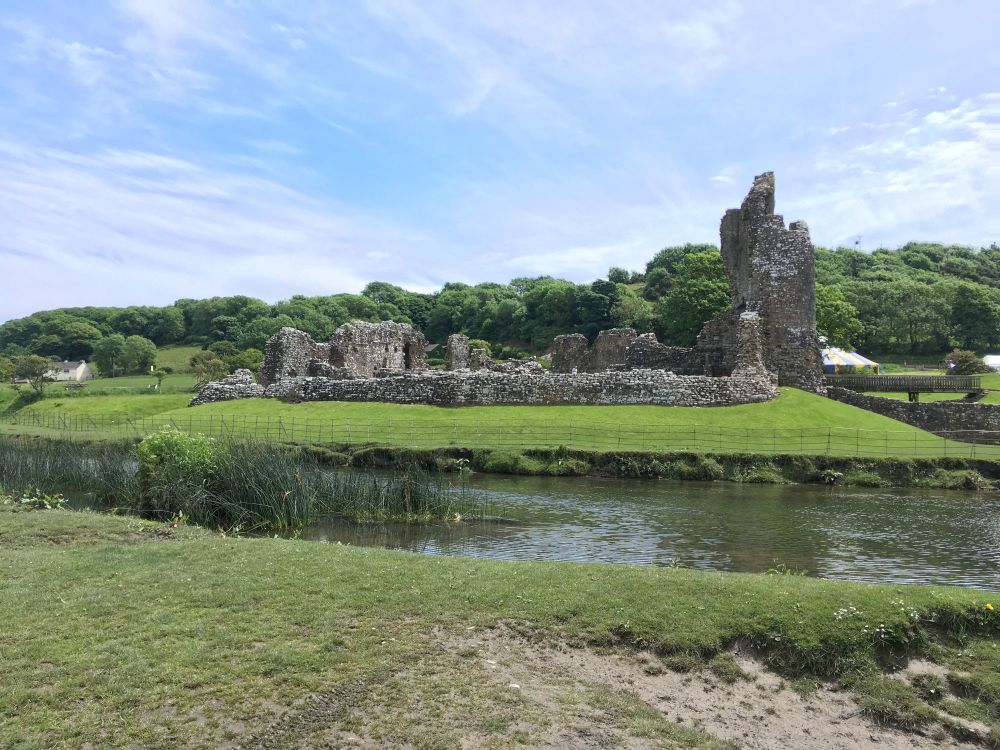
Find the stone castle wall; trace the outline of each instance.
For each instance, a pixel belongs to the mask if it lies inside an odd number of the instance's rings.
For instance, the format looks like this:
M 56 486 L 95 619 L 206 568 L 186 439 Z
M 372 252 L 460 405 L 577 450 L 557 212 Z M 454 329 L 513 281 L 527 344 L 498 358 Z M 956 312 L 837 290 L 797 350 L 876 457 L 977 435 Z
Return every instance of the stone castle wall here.
M 720 224 L 721 251 L 732 297 L 732 308 L 708 323 L 699 336 L 696 346 L 703 354 L 708 367 L 717 374 L 730 371 L 735 364 L 733 343 L 737 316 L 746 311 L 759 313 L 763 320 L 764 361 L 768 369 L 778 374 L 779 383 L 814 390 L 823 389 L 822 363 L 820 358 L 815 313 L 815 253 L 805 221 L 792 222 L 786 230 L 783 218 L 775 213 L 775 174 L 768 172 L 758 176 L 740 208 L 727 210 Z
M 238 369 L 236 372 L 220 381 L 214 381 L 207 384 L 188 405 L 193 406 L 221 401 L 263 397 L 265 393 L 265 386 L 257 384 L 251 371 L 246 369 Z
M 318 344 L 307 333 L 291 327 L 283 327 L 266 342 L 263 361 L 258 374 L 259 382 L 265 386 L 278 382 L 283 378 L 310 375 L 310 362 L 325 360 Z
M 365 378 L 374 376 L 379 371 L 399 372 L 426 369 L 424 350 L 425 340 L 422 334 L 408 325 L 387 321 L 376 324 L 355 321 L 338 327 L 327 344 L 318 343 L 305 332 L 289 327 L 282 328 L 268 340 L 259 374 L 260 384 L 267 386 L 288 377 L 317 376 L 340 378 Z
M 329 362 L 334 367 L 343 368 L 357 377 L 365 378 L 374 376 L 379 371 L 401 372 L 409 370 L 421 370 L 426 368 L 424 349 L 426 342 L 423 335 L 411 326 L 390 321 L 385 321 L 375 324 L 359 321 L 354 321 L 339 327 L 331 337 L 329 347 Z
M 445 406 L 519 404 L 536 405 L 579 404 L 621 405 L 626 404 L 650 404 L 684 406 L 715 406 L 766 401 L 777 397 L 776 384 L 765 374 L 753 377 L 683 377 L 652 370 L 636 370 L 598 373 L 570 374 L 514 374 L 484 371 L 472 372 L 431 371 L 361 380 L 337 380 L 303 377 L 287 379 L 268 388 L 266 395 L 289 401 L 372 401 L 409 404 L 415 403 Z
M 672 347 L 659 343 L 653 333 L 639 335 L 627 349 L 624 364 L 626 369 L 658 369 L 670 371 L 680 375 L 701 375 L 705 373 L 701 356 L 694 348 Z
M 586 337 L 581 334 L 571 334 L 559 336 L 554 339 L 552 347 L 552 368 L 553 372 L 570 373 L 575 369 L 579 373 L 600 372 L 625 365 L 628 347 L 637 339 L 637 332 L 631 328 L 616 328 L 599 332 L 593 346 L 589 346 Z

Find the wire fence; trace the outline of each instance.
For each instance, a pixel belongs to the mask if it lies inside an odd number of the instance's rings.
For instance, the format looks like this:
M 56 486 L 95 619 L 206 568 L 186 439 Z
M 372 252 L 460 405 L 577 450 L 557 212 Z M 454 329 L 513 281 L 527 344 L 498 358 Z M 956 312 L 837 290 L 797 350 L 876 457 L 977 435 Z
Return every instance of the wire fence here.
M 687 425 L 616 423 L 576 420 L 550 420 L 542 423 L 508 420 L 374 420 L 301 418 L 280 416 L 199 414 L 137 417 L 109 414 L 68 415 L 24 411 L 0 416 L 0 424 L 7 433 L 68 436 L 138 438 L 168 426 L 192 434 L 328 445 L 379 445 L 412 448 L 464 447 L 525 449 L 566 447 L 570 449 L 612 451 L 787 454 L 861 456 L 1000 458 L 1000 432 L 978 431 L 954 431 L 947 438 L 920 431 L 885 431 L 832 427 L 798 428 L 757 428 Z

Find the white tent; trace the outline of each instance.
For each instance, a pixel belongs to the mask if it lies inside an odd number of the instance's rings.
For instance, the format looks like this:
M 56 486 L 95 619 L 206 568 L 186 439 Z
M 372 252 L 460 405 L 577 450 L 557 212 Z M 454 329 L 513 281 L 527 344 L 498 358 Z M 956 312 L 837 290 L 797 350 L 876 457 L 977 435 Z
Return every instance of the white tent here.
M 983 361 L 985 365 L 993 370 L 1000 371 L 1000 354 L 989 354 L 983 357 Z

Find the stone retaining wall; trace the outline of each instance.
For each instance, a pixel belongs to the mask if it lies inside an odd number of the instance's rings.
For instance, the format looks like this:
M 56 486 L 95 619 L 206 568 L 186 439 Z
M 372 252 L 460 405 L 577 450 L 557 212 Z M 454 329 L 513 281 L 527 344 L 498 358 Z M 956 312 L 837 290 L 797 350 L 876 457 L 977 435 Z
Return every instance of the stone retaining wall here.
M 687 406 L 716 406 L 767 401 L 777 397 L 778 391 L 773 378 L 764 373 L 747 377 L 729 377 L 677 376 L 654 369 L 586 374 L 513 374 L 489 372 L 423 372 L 360 380 L 336 380 L 309 377 L 289 378 L 267 388 L 266 395 L 289 401 L 334 401 L 418 403 L 446 406 L 510 404 L 599 404 L 603 405 L 644 404 Z
M 902 400 L 864 394 L 838 387 L 829 387 L 826 394 L 829 398 L 877 413 L 920 428 L 944 437 L 951 437 L 969 442 L 1000 442 L 1000 405 L 958 401 L 945 401 L 922 403 L 914 403 Z M 961 433 L 965 431 L 993 431 L 994 435 L 975 436 Z

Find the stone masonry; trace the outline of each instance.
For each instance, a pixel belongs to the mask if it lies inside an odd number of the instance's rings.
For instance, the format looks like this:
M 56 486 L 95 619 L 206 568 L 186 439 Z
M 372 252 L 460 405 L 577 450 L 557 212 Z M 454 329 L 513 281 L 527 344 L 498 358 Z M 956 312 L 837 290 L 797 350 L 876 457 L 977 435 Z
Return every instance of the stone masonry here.
M 581 334 L 572 334 L 555 337 L 552 347 L 552 369 L 556 372 L 573 372 L 574 368 L 578 373 L 591 372 L 600 372 L 624 365 L 626 360 L 626 351 L 638 336 L 633 328 L 617 328 L 601 331 L 598 335 L 592 347 L 588 347 L 586 338 Z
M 425 341 L 422 334 L 408 325 L 387 321 L 376 324 L 354 321 L 338 328 L 332 336 L 329 344 L 316 343 L 307 333 L 288 327 L 282 328 L 267 342 L 259 375 L 260 383 L 266 387 L 287 377 L 314 376 L 337 378 L 369 378 L 380 372 L 389 373 L 425 369 L 424 347 Z
M 591 347 L 580 333 L 556 337 L 552 349 L 552 373 L 546 373 L 536 361 L 496 363 L 481 349 L 469 349 L 469 338 L 458 333 L 449 337 L 446 355 L 447 373 L 426 370 L 423 335 L 410 326 L 389 321 L 377 324 L 355 321 L 338 328 L 327 345 L 318 343 L 303 332 L 284 327 L 268 342 L 259 379 L 267 396 L 296 400 L 383 401 L 448 405 L 475 404 L 555 404 L 559 403 L 717 405 L 768 400 L 777 396 L 776 382 L 821 391 L 824 387 L 816 333 L 814 252 L 805 223 L 793 222 L 787 230 L 781 216 L 774 214 L 774 176 L 769 172 L 757 177 L 741 208 L 726 211 L 720 226 L 722 253 L 732 300 L 731 308 L 707 323 L 692 348 L 663 346 L 652 334 L 640 335 L 628 328 L 601 331 Z M 195 403 L 259 394 L 242 376 L 208 387 Z
M 264 357 L 259 373 L 260 383 L 265 386 L 278 382 L 284 378 L 308 375 L 310 362 L 324 360 L 318 348 L 318 344 L 305 332 L 289 327 L 283 327 L 270 338 L 265 347 Z
M 220 401 L 263 397 L 265 393 L 265 387 L 255 382 L 252 372 L 246 369 L 238 369 L 236 372 L 220 381 L 209 382 L 191 402 L 191 406 Z
M 768 172 L 757 177 L 741 208 L 727 210 L 720 225 L 721 250 L 732 296 L 732 308 L 708 323 L 700 334 L 695 348 L 702 354 L 706 374 L 731 372 L 735 365 L 733 354 L 739 315 L 748 310 L 761 315 L 765 366 L 778 374 L 779 384 L 821 391 L 824 385 L 815 321 L 815 254 L 805 222 L 792 222 L 786 230 L 783 218 L 775 213 L 775 174 Z
M 995 443 L 1000 442 L 1000 405 L 952 400 L 922 403 L 914 403 L 903 400 L 864 394 L 838 387 L 829 387 L 826 392 L 829 398 L 877 413 L 931 432 L 940 436 L 968 442 L 982 442 Z M 971 431 L 982 432 L 981 435 L 970 434 Z
M 343 368 L 356 377 L 371 377 L 380 372 L 390 373 L 426 369 L 424 356 L 425 336 L 410 325 L 387 321 L 374 324 L 361 321 L 354 321 L 339 327 L 330 338 L 329 362 L 334 367 Z
M 445 364 L 447 370 L 451 371 L 468 369 L 469 363 L 469 337 L 462 334 L 451 334 L 448 338 L 446 347 Z
M 266 395 L 288 401 L 372 401 L 398 403 L 416 403 L 446 406 L 514 404 L 542 405 L 565 404 L 644 404 L 702 406 L 715 406 L 766 401 L 775 398 L 778 392 L 773 381 L 764 374 L 755 377 L 684 377 L 653 370 L 618 371 L 581 374 L 514 374 L 485 371 L 430 371 L 363 380 L 338 380 L 306 377 L 290 378 L 268 387 Z

